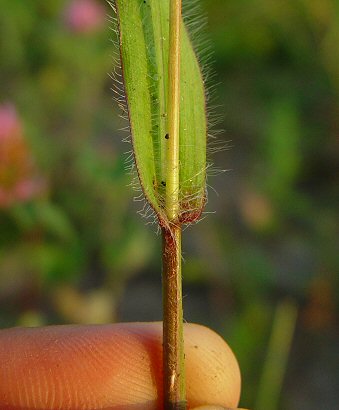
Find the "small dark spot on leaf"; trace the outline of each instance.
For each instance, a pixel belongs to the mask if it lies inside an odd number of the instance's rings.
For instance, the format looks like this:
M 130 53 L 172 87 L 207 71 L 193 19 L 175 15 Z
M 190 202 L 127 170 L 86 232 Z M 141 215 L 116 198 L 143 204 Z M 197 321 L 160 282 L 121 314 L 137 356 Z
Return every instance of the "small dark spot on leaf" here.
M 168 133 L 165 135 L 165 139 L 169 139 L 169 135 Z
M 166 182 L 165 181 L 161 181 L 161 185 L 165 187 L 166 186 Z
M 198 346 L 196 345 L 193 346 L 195 347 L 193 348 L 198 349 Z

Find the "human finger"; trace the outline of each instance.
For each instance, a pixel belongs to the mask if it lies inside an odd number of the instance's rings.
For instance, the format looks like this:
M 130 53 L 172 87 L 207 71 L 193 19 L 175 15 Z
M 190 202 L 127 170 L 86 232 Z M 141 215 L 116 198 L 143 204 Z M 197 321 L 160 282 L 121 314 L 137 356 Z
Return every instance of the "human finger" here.
M 130 410 L 148 409 L 153 410 L 163 408 L 162 387 L 162 323 L 137 323 L 84 326 L 55 326 L 39 328 L 15 328 L 0 331 L 0 408 L 4 410 L 35 409 L 51 409 L 69 410 L 86 409 L 95 410 L 99 409 Z M 190 408 L 210 404 L 233 408 L 237 407 L 240 393 L 240 373 L 235 357 L 228 346 L 221 337 L 206 327 L 186 323 L 184 327 L 185 341 L 187 392 L 187 401 Z
M 191 410 L 247 410 L 242 408 L 233 409 L 222 407 L 223 406 L 205 405 L 207 406 L 202 406 L 196 407 L 193 409 Z

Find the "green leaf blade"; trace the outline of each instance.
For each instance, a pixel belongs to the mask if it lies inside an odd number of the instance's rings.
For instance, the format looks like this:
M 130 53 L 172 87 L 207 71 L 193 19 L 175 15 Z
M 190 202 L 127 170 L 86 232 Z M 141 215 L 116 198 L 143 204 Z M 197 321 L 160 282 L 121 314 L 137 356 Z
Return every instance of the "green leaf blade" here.
M 169 0 L 116 0 L 122 71 L 123 75 L 135 162 L 140 182 L 146 198 L 161 220 L 166 224 L 166 213 L 164 207 L 166 165 L 167 117 L 169 30 Z M 180 222 L 192 222 L 200 217 L 205 201 L 206 177 L 206 145 L 207 127 L 204 84 L 200 68 L 187 31 L 183 22 L 181 54 L 181 91 L 180 114 Z

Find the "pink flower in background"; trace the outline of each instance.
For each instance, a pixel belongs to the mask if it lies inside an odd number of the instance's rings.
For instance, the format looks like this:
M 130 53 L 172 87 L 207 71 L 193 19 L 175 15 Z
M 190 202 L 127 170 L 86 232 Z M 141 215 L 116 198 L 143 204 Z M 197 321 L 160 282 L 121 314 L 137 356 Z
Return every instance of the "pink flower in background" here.
M 87 33 L 95 31 L 99 29 L 104 25 L 106 17 L 105 9 L 103 5 L 94 0 L 72 0 L 68 6 L 65 11 L 65 18 L 66 22 L 71 29 L 75 32 L 80 33 Z
M 15 109 L 11 104 L 0 105 L 0 208 L 8 207 L 17 202 L 27 201 L 35 196 L 42 191 L 44 184 L 42 178 L 37 176 L 36 171 L 30 151 L 23 136 L 22 126 Z
M 8 138 L 12 135 L 21 133 L 21 125 L 17 117 L 17 113 L 12 105 L 6 104 L 8 105 L 0 105 L 0 142 Z

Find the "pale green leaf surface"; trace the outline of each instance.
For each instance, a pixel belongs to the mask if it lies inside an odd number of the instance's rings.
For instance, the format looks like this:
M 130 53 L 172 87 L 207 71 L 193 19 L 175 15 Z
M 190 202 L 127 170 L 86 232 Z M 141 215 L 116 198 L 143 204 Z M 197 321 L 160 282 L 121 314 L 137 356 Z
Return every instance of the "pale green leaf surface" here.
M 145 196 L 160 217 L 165 220 L 164 202 L 166 166 L 167 105 L 169 36 L 169 0 L 116 0 L 122 69 L 124 81 L 134 154 L 139 177 Z M 207 132 L 204 85 L 199 65 L 186 29 L 183 23 L 181 53 L 181 91 L 180 114 L 180 199 L 181 220 L 189 222 L 198 218 L 205 202 L 206 156 L 206 138 Z

